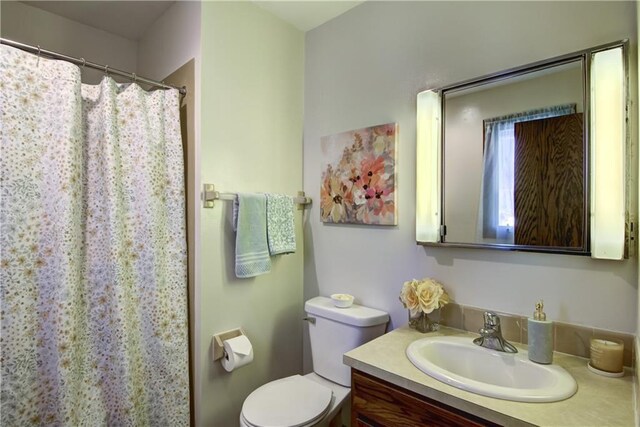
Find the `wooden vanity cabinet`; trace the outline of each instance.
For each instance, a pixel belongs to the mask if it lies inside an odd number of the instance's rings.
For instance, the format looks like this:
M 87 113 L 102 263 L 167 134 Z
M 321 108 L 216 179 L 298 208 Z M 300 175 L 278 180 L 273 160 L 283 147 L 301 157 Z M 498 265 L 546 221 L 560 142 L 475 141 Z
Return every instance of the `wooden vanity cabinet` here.
M 352 427 L 406 427 L 429 426 L 497 426 L 495 424 L 459 410 L 445 405 L 352 368 L 352 375 L 351 402 L 352 406 L 351 423 Z

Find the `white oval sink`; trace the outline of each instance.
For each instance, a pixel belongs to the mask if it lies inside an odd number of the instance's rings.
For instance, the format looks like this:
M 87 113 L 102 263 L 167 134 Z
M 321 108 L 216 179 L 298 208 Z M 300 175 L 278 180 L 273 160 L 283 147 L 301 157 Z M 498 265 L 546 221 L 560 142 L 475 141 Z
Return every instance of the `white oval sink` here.
M 407 357 L 416 367 L 433 378 L 455 387 L 478 394 L 501 399 L 525 402 L 551 402 L 567 399 L 577 391 L 577 385 L 573 377 L 561 367 L 556 365 L 541 365 L 530 361 L 524 351 L 514 354 L 495 351 L 475 345 L 470 337 L 459 337 L 443 336 L 420 339 L 410 344 L 406 351 Z

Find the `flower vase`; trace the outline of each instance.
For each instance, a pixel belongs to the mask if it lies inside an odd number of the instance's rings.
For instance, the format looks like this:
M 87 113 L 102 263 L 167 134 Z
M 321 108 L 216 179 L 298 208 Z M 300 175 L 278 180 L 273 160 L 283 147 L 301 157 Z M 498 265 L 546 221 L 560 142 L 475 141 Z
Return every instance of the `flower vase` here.
M 421 311 L 415 316 L 411 316 L 411 312 L 409 310 L 409 327 L 413 328 L 420 332 L 424 333 L 436 331 L 439 329 L 440 309 L 438 309 L 428 314 Z

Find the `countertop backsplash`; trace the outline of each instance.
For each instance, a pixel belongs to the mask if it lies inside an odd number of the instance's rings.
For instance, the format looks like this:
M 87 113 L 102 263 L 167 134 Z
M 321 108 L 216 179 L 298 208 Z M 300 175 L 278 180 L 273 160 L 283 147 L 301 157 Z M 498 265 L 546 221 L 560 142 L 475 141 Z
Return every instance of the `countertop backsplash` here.
M 554 350 L 563 353 L 588 358 L 590 357 L 590 338 L 613 339 L 611 338 L 621 339 L 624 343 L 624 366 L 633 367 L 634 335 L 554 321 L 553 325 L 554 337 Z M 450 303 L 443 307 L 440 319 L 442 325 L 457 329 L 478 333 L 479 329 L 483 327 L 483 314 L 487 309 Z M 524 344 L 528 344 L 527 323 L 528 317 L 506 313 L 497 312 L 501 320 L 502 334 L 507 341 Z

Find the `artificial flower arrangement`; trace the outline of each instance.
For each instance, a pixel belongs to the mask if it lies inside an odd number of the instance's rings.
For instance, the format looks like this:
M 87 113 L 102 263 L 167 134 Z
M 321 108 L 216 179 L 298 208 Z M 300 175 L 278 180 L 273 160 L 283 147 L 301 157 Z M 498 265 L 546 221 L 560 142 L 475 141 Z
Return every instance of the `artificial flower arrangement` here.
M 422 313 L 427 314 L 431 313 L 435 310 L 440 308 L 450 302 L 450 298 L 444 289 L 441 283 L 431 278 L 427 278 L 420 280 L 414 279 L 410 281 L 404 282 L 399 299 L 410 312 L 410 317 L 415 317 Z

